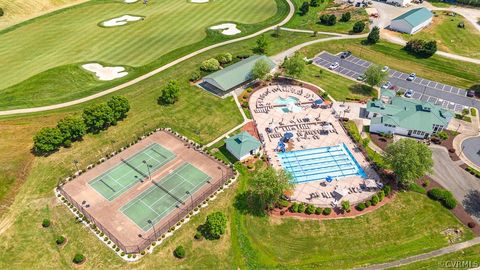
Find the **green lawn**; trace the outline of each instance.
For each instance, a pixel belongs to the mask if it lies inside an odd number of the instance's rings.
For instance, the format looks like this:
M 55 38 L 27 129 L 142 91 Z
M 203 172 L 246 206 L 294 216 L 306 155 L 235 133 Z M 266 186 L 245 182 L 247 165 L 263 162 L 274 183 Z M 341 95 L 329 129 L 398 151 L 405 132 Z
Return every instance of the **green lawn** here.
M 436 269 L 440 270 L 447 269 L 471 269 L 476 267 L 480 267 L 480 244 L 472 247 L 456 252 L 444 255 L 427 260 L 414 263 L 399 267 L 388 269 L 407 270 L 421 270 Z M 452 267 L 455 265 L 456 263 L 456 267 Z
M 444 51 L 462 55 L 475 58 L 480 58 L 480 34 L 476 28 L 467 20 L 459 14 L 455 16 L 449 16 L 447 12 L 441 11 L 435 11 L 438 16 L 434 16 L 432 25 L 421 31 L 413 35 L 408 35 L 406 34 L 402 35 L 404 39 L 408 40 L 413 39 L 426 39 L 430 40 L 433 39 L 437 41 L 438 49 Z M 465 28 L 459 28 L 458 25 L 460 22 L 464 22 Z
M 318 31 L 335 32 L 340 33 L 349 34 L 355 22 L 360 21 L 364 21 L 367 25 L 364 32 L 368 32 L 368 16 L 365 9 L 351 8 L 345 10 L 331 11 L 327 8 L 332 8 L 336 6 L 331 0 L 318 1 L 320 6 L 316 7 L 310 6 L 308 13 L 303 16 L 302 17 L 298 11 L 304 0 L 292 0 L 296 8 L 296 13 L 292 19 L 285 25 L 285 27 Z M 337 23 L 332 26 L 323 25 L 319 23 L 319 18 L 321 14 L 335 14 L 337 17 Z M 350 21 L 346 22 L 340 22 L 340 15 L 348 11 L 351 13 L 352 17 Z
M 184 1 L 167 0 L 163 1 L 151 1 L 147 7 L 140 2 L 133 4 L 126 4 L 121 1 L 104 1 L 96 0 L 51 13 L 6 29 L 0 32 L 0 58 L 4 64 L 0 66 L 2 77 L 0 81 L 0 95 L 5 97 L 0 104 L 2 109 L 45 105 L 70 100 L 87 95 L 109 86 L 120 83 L 153 69 L 160 64 L 178 57 L 178 55 L 166 55 L 175 50 L 182 55 L 202 47 L 237 36 L 227 37 L 213 31 L 207 31 L 207 27 L 223 22 L 235 22 L 243 32 L 239 36 L 251 33 L 279 21 L 289 12 L 285 0 L 253 0 L 235 1 L 219 0 L 205 4 L 195 4 Z M 120 80 L 104 83 L 97 81 L 87 72 L 71 65 L 78 65 L 87 62 L 100 62 L 112 65 L 128 66 L 139 70 Z M 97 24 L 105 20 L 126 14 L 145 15 L 145 20 L 127 25 L 110 28 L 99 27 Z M 39 81 L 55 83 L 55 88 L 51 84 L 39 88 L 31 86 Z M 76 76 L 80 72 L 88 73 L 77 81 Z
M 407 73 L 414 72 L 419 76 L 432 80 L 459 87 L 468 88 L 477 84 L 480 80 L 480 72 L 478 72 L 480 65 L 459 61 L 449 59 L 435 55 L 426 59 L 415 57 L 402 50 L 402 46 L 396 45 L 391 43 L 383 42 L 373 45 L 362 45 L 362 40 L 341 40 L 315 44 L 304 48 L 302 51 L 308 57 L 312 57 L 320 52 L 324 50 L 335 53 L 345 50 L 349 50 L 356 56 L 373 62 L 382 65 L 387 65 L 390 67 Z
M 314 65 L 307 65 L 305 73 L 299 79 L 314 83 L 322 88 L 336 100 L 341 101 L 357 99 L 367 99 L 376 96 L 376 91 L 371 89 L 369 86 L 363 85 L 341 76 L 326 70 L 318 67 Z

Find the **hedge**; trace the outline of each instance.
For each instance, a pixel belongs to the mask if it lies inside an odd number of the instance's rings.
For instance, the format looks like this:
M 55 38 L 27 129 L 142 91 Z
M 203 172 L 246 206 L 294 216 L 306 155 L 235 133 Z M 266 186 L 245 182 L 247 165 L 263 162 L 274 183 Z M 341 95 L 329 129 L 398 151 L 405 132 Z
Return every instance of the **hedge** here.
M 304 213 L 306 208 L 304 204 L 300 204 L 298 207 L 298 213 Z
M 305 213 L 309 215 L 313 214 L 314 213 L 316 209 L 314 205 L 308 205 L 305 210 Z
M 363 203 L 360 203 L 356 205 L 356 209 L 359 211 L 361 211 L 365 210 L 366 207 L 365 203 L 361 202 Z
M 318 215 L 322 214 L 323 209 L 321 207 L 317 207 L 315 210 L 315 214 Z
M 296 213 L 297 211 L 298 213 L 299 204 L 295 202 L 290 206 L 290 210 L 289 208 L 290 212 Z
M 452 209 L 456 207 L 457 203 L 457 202 L 450 191 L 444 189 L 438 188 L 433 188 L 427 192 L 428 197 L 434 200 L 439 201 L 442 205 L 448 209 Z
M 332 210 L 331 208 L 327 208 L 323 209 L 323 215 L 330 215 Z
M 480 171 L 476 170 L 476 169 L 469 166 L 464 169 L 472 175 L 477 176 L 475 177 L 480 178 Z

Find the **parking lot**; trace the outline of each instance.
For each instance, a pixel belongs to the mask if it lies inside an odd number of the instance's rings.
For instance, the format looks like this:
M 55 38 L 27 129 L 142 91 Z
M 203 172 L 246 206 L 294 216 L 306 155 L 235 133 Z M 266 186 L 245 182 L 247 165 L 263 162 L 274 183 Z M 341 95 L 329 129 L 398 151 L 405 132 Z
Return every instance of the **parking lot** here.
M 395 90 L 404 92 L 409 89 L 413 91 L 413 98 L 433 103 L 447 109 L 458 112 L 465 108 L 474 107 L 480 110 L 480 101 L 466 96 L 466 90 L 463 89 L 417 77 L 412 81 L 406 81 L 409 74 L 391 69 L 389 71 L 389 80 L 395 88 Z M 333 71 L 348 77 L 355 79 L 360 75 L 364 74 L 365 71 L 372 63 L 351 55 L 342 60 L 339 55 L 334 55 L 327 52 L 323 52 L 314 59 L 314 64 L 328 69 L 332 63 L 337 62 L 340 66 Z

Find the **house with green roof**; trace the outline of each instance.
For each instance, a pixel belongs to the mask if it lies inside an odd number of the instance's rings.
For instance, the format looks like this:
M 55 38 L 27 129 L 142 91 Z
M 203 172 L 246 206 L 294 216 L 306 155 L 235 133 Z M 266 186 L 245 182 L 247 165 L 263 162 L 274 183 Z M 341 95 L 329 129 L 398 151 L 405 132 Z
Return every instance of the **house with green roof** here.
M 427 9 L 422 7 L 423 8 L 418 8 L 410 10 L 407 12 L 393 19 L 389 27 L 392 30 L 409 34 L 413 34 L 419 31 L 430 24 L 432 21 L 433 15 L 431 11 Z
M 260 152 L 261 142 L 244 130 L 243 132 L 228 138 L 225 140 L 226 148 L 228 151 L 240 161 L 244 160 Z
M 380 99 L 367 102 L 367 116 L 371 121 L 369 130 L 373 133 L 377 133 L 394 134 L 419 138 L 427 138 L 436 133 L 446 128 L 454 114 L 447 110 L 428 102 L 396 96 L 392 96 L 388 91 L 382 91 Z
M 252 71 L 257 61 L 263 60 L 270 66 L 270 70 L 274 69 L 276 65 L 271 59 L 264 55 L 254 55 L 241 61 L 231 65 L 223 69 L 204 77 L 200 85 L 203 88 L 218 95 L 222 96 L 231 91 L 252 80 Z

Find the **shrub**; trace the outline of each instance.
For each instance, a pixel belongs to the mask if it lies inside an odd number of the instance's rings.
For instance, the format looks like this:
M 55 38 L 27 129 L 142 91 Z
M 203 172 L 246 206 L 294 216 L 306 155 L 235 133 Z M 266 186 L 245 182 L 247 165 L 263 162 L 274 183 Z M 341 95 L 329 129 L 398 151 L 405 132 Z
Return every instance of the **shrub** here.
M 391 186 L 390 185 L 386 185 L 382 188 L 383 192 L 384 190 L 385 196 L 391 195 L 390 194 L 392 190 Z
M 76 253 L 73 259 L 73 263 L 78 264 L 80 264 L 84 262 L 85 261 L 85 257 L 84 255 L 80 253 Z
M 442 140 L 446 140 L 448 139 L 448 135 L 445 131 L 441 131 L 436 134 L 438 137 L 439 138 Z
M 286 200 L 281 199 L 280 201 L 279 199 L 278 205 L 282 208 L 287 207 L 289 206 L 289 202 Z
M 43 219 L 42 223 L 42 227 L 46 228 L 49 227 L 50 227 L 51 223 L 52 222 L 48 219 Z
M 204 237 L 203 236 L 201 232 L 199 231 L 197 231 L 194 236 L 195 239 L 200 240 Z
M 369 200 L 365 202 L 365 204 L 366 208 L 367 208 L 371 206 L 371 201 Z
M 0 10 L 0 17 L 4 16 L 4 11 L 1 7 Z
M 184 258 L 186 254 L 185 255 L 185 250 L 183 246 L 181 246 L 181 245 L 177 247 L 174 251 L 174 256 L 180 259 Z
M 63 236 L 57 236 L 55 241 L 57 245 L 62 245 L 65 241 L 65 237 Z
M 303 2 L 299 10 L 300 15 L 303 16 L 308 13 L 310 4 L 307 2 Z
M 365 23 L 361 21 L 357 21 L 353 26 L 352 31 L 355 33 L 360 33 L 364 31 L 366 25 Z
M 326 216 L 331 214 L 332 210 L 331 208 L 327 208 L 323 209 L 323 215 L 327 215 Z
M 219 239 L 221 235 L 223 235 L 225 232 L 227 224 L 227 219 L 224 213 L 220 212 L 215 212 L 213 213 L 208 215 L 202 231 L 203 235 L 208 239 Z
M 306 208 L 304 204 L 299 204 L 298 209 L 298 213 L 304 213 Z
M 409 190 L 419 193 L 424 194 L 426 193 L 426 190 L 421 186 L 416 183 L 411 183 L 409 186 Z
M 201 73 L 197 70 L 195 71 L 193 71 L 190 76 L 190 79 L 188 79 L 192 82 L 194 82 L 200 79 L 201 77 Z
M 476 108 L 471 108 L 470 110 L 470 114 L 473 116 L 477 116 L 477 112 Z
M 310 2 L 310 6 L 314 7 L 318 7 L 319 5 L 318 0 L 311 0 Z
M 314 212 L 315 214 L 316 207 L 313 205 L 308 205 L 305 210 L 305 213 L 309 215 L 313 214 Z
M 318 215 L 322 214 L 323 209 L 320 207 L 316 207 L 315 210 L 315 214 Z
M 337 19 L 335 15 L 333 14 L 324 14 L 320 16 L 319 21 L 320 19 L 320 24 L 326 25 L 328 26 L 332 26 L 336 24 L 336 19 Z
M 347 13 L 343 13 L 340 19 L 341 22 L 348 22 L 351 18 L 351 13 L 349 12 L 345 12 Z
M 162 88 L 161 93 L 158 99 L 158 103 L 161 104 L 168 104 L 170 105 L 175 103 L 178 99 L 180 92 L 180 87 L 177 81 L 173 80 L 171 80 Z
M 437 45 L 435 40 L 428 41 L 424 40 L 417 39 L 413 39 L 413 40 L 408 41 L 405 47 L 404 46 L 405 50 L 417 56 L 422 57 L 429 57 L 433 55 L 437 50 Z
M 200 69 L 209 72 L 216 71 L 220 69 L 220 64 L 218 60 L 214 58 L 209 58 L 211 59 L 206 60 L 201 63 Z
M 373 27 L 369 34 L 367 38 L 367 42 L 371 44 L 375 44 L 379 41 L 380 37 L 380 29 L 376 26 L 374 27 Z
M 290 210 L 289 208 L 290 212 L 296 213 L 297 211 L 298 213 L 299 204 L 295 202 L 290 206 Z
M 146 251 L 144 250 L 142 251 L 141 252 L 140 254 L 142 255 L 142 256 L 146 254 Z
M 371 203 L 373 206 L 377 205 L 379 201 L 379 197 L 375 194 L 376 195 L 373 195 L 371 199 Z
M 477 225 L 473 222 L 468 222 L 467 226 L 470 228 L 473 228 Z
M 450 191 L 443 189 L 437 188 L 433 188 L 427 192 L 428 197 L 434 200 L 439 201 L 442 205 L 448 209 L 452 209 L 456 207 L 457 203 L 457 202 Z
M 377 194 L 380 202 L 383 201 L 384 197 L 385 199 L 385 194 L 383 190 L 380 190 Z
M 457 203 L 456 199 L 452 196 L 448 196 L 441 201 L 442 205 L 448 209 L 452 209 L 456 207 Z
M 444 190 L 437 188 L 433 188 L 427 192 L 428 197 L 429 197 L 434 200 L 440 200 L 444 195 Z
M 424 179 L 423 183 L 422 181 L 422 186 L 426 188 L 427 187 L 430 185 L 430 180 L 428 179 Z
M 350 202 L 347 200 L 343 200 L 341 204 L 342 208 L 343 211 L 348 213 L 349 211 L 350 213 L 351 209 Z
M 360 203 L 356 205 L 356 209 L 359 211 L 363 211 L 366 207 L 365 203 L 361 202 L 363 203 Z
M 233 58 L 231 54 L 229 53 L 223 53 L 219 55 L 214 58 L 217 59 L 219 63 L 223 65 L 228 63 L 232 61 Z
M 62 132 L 57 128 L 45 127 L 36 133 L 33 139 L 34 143 L 33 149 L 36 153 L 41 154 L 45 154 L 50 153 L 59 149 L 64 140 Z

